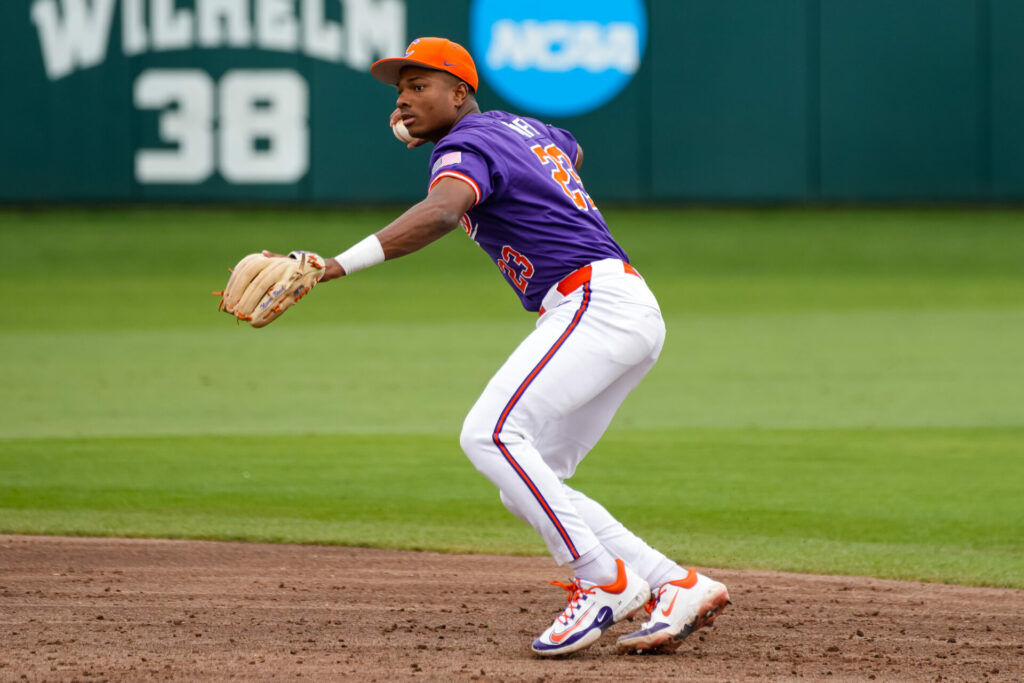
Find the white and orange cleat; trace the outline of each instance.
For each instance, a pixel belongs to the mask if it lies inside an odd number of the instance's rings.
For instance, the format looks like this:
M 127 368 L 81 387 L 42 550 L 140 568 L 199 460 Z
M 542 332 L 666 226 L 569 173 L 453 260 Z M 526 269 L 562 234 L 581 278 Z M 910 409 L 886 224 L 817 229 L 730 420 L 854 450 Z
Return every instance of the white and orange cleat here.
M 551 626 L 534 641 L 532 649 L 537 655 L 546 656 L 563 655 L 583 649 L 594 643 L 609 626 L 633 615 L 650 599 L 650 588 L 646 581 L 624 565 L 623 561 L 617 558 L 618 577 L 615 582 L 605 585 L 598 585 L 576 579 L 570 583 L 551 582 L 569 591 L 568 606 L 555 620 Z
M 647 606 L 651 618 L 639 630 L 619 638 L 617 644 L 621 652 L 669 652 L 678 648 L 686 637 L 696 630 L 711 624 L 717 616 L 730 602 L 726 586 L 703 575 L 690 568 L 687 578 L 663 584 L 656 595 Z

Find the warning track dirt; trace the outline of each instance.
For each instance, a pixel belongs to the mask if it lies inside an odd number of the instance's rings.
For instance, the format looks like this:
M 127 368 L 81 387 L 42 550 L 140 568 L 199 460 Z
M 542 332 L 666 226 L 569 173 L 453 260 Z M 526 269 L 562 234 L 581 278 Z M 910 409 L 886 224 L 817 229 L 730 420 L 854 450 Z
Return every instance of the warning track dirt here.
M 435 554 L 358 548 L 187 541 L 0 536 L 0 680 L 362 680 L 743 680 L 751 678 L 828 680 L 1011 681 L 1024 679 L 1024 591 L 857 578 L 713 569 L 707 571 L 727 584 L 734 604 L 710 628 L 696 633 L 671 655 L 631 656 L 616 654 L 614 639 L 631 628 L 628 622 L 614 626 L 596 645 L 576 655 L 554 660 L 535 659 L 528 646 L 564 605 L 565 592 L 546 583 L 568 575 L 546 558 Z

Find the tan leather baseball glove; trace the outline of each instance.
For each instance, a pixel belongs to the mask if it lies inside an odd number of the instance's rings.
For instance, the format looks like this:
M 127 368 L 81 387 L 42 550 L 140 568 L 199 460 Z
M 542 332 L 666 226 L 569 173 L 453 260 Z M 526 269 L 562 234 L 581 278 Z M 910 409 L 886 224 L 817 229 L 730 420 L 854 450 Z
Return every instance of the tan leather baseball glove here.
M 222 296 L 218 309 L 250 323 L 254 327 L 262 327 L 273 321 L 309 292 L 325 273 L 324 260 L 313 252 L 294 251 L 287 256 L 265 256 L 260 253 L 251 254 L 243 258 L 235 267 L 223 292 L 213 292 Z

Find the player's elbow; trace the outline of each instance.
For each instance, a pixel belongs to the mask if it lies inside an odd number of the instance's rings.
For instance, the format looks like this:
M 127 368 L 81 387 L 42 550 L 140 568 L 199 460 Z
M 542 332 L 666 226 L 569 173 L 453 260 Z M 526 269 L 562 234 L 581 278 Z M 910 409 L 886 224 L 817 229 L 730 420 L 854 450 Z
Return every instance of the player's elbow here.
M 463 214 L 447 206 L 440 206 L 436 208 L 436 213 L 434 223 L 438 231 L 444 234 L 454 229 L 458 226 Z
M 426 242 L 431 242 L 442 237 L 456 228 L 459 224 L 461 217 L 455 210 L 443 205 L 434 205 L 426 208 L 426 215 L 422 216 L 422 228 Z

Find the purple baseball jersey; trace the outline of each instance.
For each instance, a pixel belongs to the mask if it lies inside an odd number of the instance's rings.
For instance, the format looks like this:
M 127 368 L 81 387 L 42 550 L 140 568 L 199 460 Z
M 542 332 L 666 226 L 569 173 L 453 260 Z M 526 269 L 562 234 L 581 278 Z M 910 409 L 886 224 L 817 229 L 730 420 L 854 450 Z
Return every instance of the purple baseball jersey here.
M 627 255 L 612 237 L 603 218 L 586 191 L 574 167 L 579 147 L 571 133 L 533 119 L 499 111 L 467 115 L 435 146 L 430 161 L 430 190 L 442 177 L 455 177 L 469 184 L 476 194 L 476 202 L 461 220 L 465 232 L 489 254 L 519 296 L 525 309 L 536 312 L 549 288 L 580 267 L 596 260 L 615 258 L 628 261 Z

